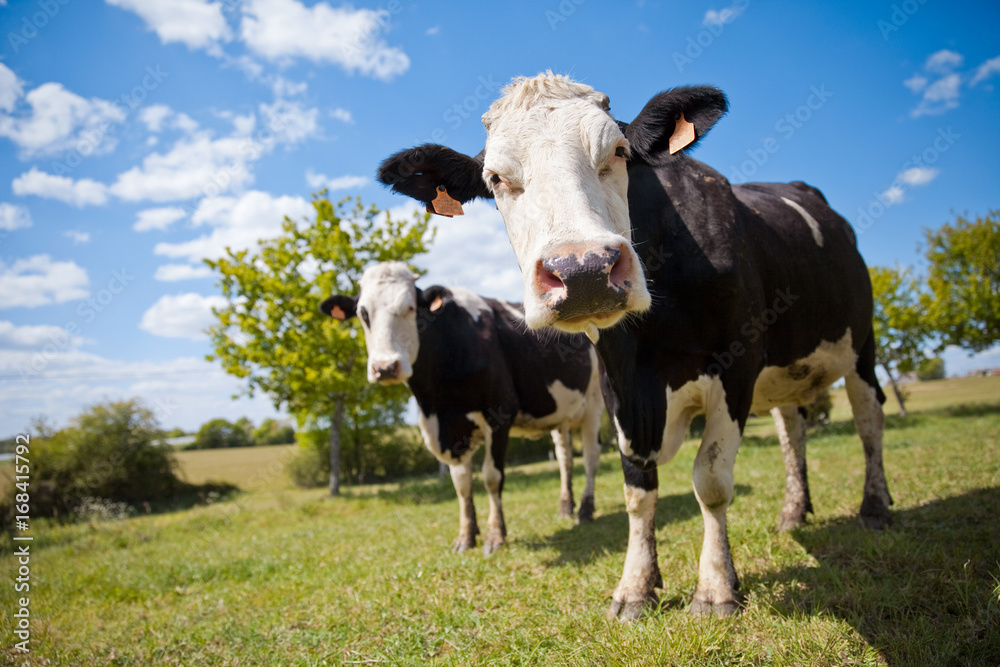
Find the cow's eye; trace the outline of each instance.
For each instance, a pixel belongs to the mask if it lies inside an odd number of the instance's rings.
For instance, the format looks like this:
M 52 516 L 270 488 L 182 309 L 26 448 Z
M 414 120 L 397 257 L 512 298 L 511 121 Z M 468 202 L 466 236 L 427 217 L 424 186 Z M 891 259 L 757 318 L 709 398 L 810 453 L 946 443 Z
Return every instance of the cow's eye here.
M 615 151 L 615 156 L 623 158 L 626 157 L 626 150 L 625 146 L 618 146 Z
M 490 179 L 491 183 L 495 186 L 501 184 L 502 180 L 502 178 L 497 174 L 493 174 Z
M 370 321 L 368 311 L 364 307 L 360 307 L 359 312 L 360 316 L 366 327 L 370 327 Z

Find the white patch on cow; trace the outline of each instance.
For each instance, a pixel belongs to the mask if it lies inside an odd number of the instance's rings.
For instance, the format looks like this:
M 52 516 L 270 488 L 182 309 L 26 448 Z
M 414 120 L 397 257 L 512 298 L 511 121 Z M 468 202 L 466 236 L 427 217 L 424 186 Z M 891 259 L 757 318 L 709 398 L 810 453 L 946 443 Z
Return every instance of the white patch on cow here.
M 514 318 L 519 321 L 524 321 L 524 313 L 519 309 L 512 304 L 506 301 L 498 301 L 510 315 Z
M 708 415 L 727 410 L 724 399 L 725 393 L 720 380 L 717 376 L 700 375 L 696 380 L 687 382 L 675 390 L 668 385 L 666 390 L 667 416 L 660 449 L 657 458 L 657 464 L 661 465 L 669 461 L 674 457 L 689 431 L 690 424 L 694 416 L 701 413 Z
M 487 490 L 489 502 L 489 512 L 487 522 L 487 532 L 483 542 L 486 553 L 491 553 L 503 544 L 505 530 L 500 491 L 503 474 L 497 467 L 493 458 L 492 445 L 493 428 L 485 417 L 482 412 L 475 411 L 466 414 L 467 418 L 478 426 L 473 436 L 473 442 L 480 438 L 484 446 L 484 457 L 482 471 L 483 482 Z
M 483 177 L 493 193 L 525 280 L 525 318 L 530 329 L 551 325 L 570 332 L 584 332 L 590 323 L 604 328 L 616 324 L 625 313 L 594 314 L 592 321 L 582 316 L 570 322 L 558 322 L 550 290 L 557 289 L 547 281 L 541 265 L 543 259 L 554 253 L 579 256 L 608 247 L 621 250 L 622 284 L 628 284 L 626 310 L 640 312 L 650 307 L 650 298 L 639 259 L 631 245 L 631 229 L 627 198 L 628 180 L 625 157 L 616 154 L 618 147 L 627 148 L 627 142 L 609 111 L 608 97 L 590 87 L 550 73 L 529 79 L 515 79 L 482 117 L 487 130 Z
M 517 437 L 535 438 L 540 437 L 567 421 L 571 428 L 578 428 L 585 414 L 587 406 L 586 394 L 577 390 L 571 389 L 565 386 L 562 381 L 557 379 L 546 388 L 556 404 L 556 410 L 549 414 L 541 417 L 532 417 L 520 411 L 515 419 L 511 434 Z
M 627 457 L 634 457 L 634 451 L 631 446 L 632 442 L 631 439 L 626 436 L 616 415 L 612 415 L 612 419 L 616 432 L 620 451 Z
M 422 410 L 418 410 L 418 424 L 426 447 L 437 459 L 451 466 L 461 466 L 469 461 L 475 452 L 476 446 L 472 447 L 459 458 L 454 457 L 449 451 L 442 449 L 439 434 L 439 422 L 436 414 L 425 415 Z
M 824 341 L 808 356 L 788 366 L 766 366 L 758 376 L 755 385 L 751 412 L 761 415 L 776 407 L 791 405 L 808 405 L 827 387 L 853 370 L 857 360 L 852 344 L 852 334 L 849 327 L 839 341 L 834 342 Z
M 648 597 L 655 586 L 661 585 L 656 552 L 654 515 L 658 493 L 656 489 L 648 490 L 624 484 L 625 505 L 629 520 L 629 531 L 628 544 L 622 576 L 613 595 L 614 604 L 640 608 L 648 602 Z
M 482 312 L 488 312 L 491 310 L 489 304 L 480 296 L 466 289 L 456 287 L 451 289 L 453 300 L 471 315 L 474 321 L 478 323 L 480 321 Z
M 369 382 L 389 381 L 404 382 L 412 375 L 412 366 L 419 352 L 419 338 L 416 322 L 416 290 L 412 271 L 403 262 L 386 262 L 367 268 L 359 282 L 361 289 L 357 307 L 365 334 L 365 342 L 368 355 L 367 373 Z M 390 367 L 398 363 L 396 374 L 387 378 L 380 376 L 379 369 Z M 367 313 L 369 323 L 365 324 L 362 309 Z
M 821 229 L 818 222 L 815 219 L 806 209 L 796 202 L 784 197 L 780 198 L 790 207 L 797 211 L 807 224 L 811 230 L 815 243 L 822 248 L 824 242 Z

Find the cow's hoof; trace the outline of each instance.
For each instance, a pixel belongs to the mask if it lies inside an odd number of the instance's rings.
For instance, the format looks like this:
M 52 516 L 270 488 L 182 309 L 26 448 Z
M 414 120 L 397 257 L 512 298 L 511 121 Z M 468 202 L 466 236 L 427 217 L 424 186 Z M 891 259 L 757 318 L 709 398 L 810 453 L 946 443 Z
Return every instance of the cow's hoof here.
M 741 607 L 738 601 L 731 600 L 715 603 L 713 601 L 693 599 L 688 611 L 693 615 L 704 616 L 730 617 L 739 611 Z
M 488 556 L 496 552 L 503 546 L 505 541 L 503 535 L 499 533 L 490 533 L 484 540 L 483 553 Z
M 616 619 L 623 622 L 632 622 L 640 619 L 658 606 L 659 602 L 658 598 L 654 593 L 650 593 L 646 599 L 637 601 L 613 599 L 612 603 L 607 613 L 607 617 L 610 621 Z
M 460 553 L 475 548 L 476 544 L 475 536 L 468 538 L 460 537 L 456 541 L 451 550 L 455 553 Z
M 572 500 L 562 500 L 560 506 L 559 514 L 560 518 L 573 518 L 573 509 L 574 509 Z
M 587 496 L 582 499 L 577 517 L 577 523 L 585 523 L 594 521 L 593 520 L 595 508 L 593 496 Z
M 800 511 L 794 511 L 783 511 L 779 517 L 776 528 L 780 532 L 790 531 L 806 524 L 806 514 L 804 510 Z

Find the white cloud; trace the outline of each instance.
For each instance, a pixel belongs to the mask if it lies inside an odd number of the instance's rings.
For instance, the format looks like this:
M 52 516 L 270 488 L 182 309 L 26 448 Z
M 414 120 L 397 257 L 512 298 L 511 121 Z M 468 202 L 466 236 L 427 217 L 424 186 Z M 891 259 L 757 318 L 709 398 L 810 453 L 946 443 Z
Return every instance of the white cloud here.
M 925 115 L 939 115 L 960 105 L 958 101 L 961 81 L 959 74 L 953 73 L 940 78 L 923 90 L 923 97 L 920 103 L 910 114 L 914 117 Z
M 12 70 L 0 61 L 0 111 L 9 112 L 13 110 L 17 102 L 23 94 L 23 83 Z
M 222 11 L 223 7 L 222 3 L 199 0 L 105 0 L 110 4 L 138 14 L 145 22 L 149 28 L 156 32 L 162 43 L 180 42 L 192 49 L 206 49 L 210 52 L 217 52 L 219 44 L 230 40 L 232 35 Z
M 272 104 L 260 104 L 260 108 L 262 120 L 267 128 L 274 133 L 274 139 L 281 143 L 297 143 L 318 133 L 317 117 L 320 111 L 316 108 L 305 109 L 298 103 L 285 100 L 277 100 Z
M 205 296 L 195 293 L 185 293 L 176 295 L 164 295 L 143 314 L 139 326 L 143 330 L 158 336 L 173 338 L 185 338 L 193 340 L 199 340 L 207 338 L 205 330 L 217 321 L 211 309 L 225 307 L 228 301 L 220 295 Z
M 425 31 L 425 34 L 429 36 L 433 36 L 439 34 L 440 30 L 440 26 L 432 26 Z
M 336 119 L 349 124 L 353 124 L 354 120 L 352 115 L 350 111 L 340 108 L 336 108 L 330 112 L 330 115 Z
M 0 94 L 0 108 L 6 109 L 7 113 L 0 113 L 0 135 L 9 139 L 20 148 L 22 158 L 54 154 L 65 150 L 74 149 L 85 155 L 105 153 L 113 149 L 116 141 L 109 131 L 110 124 L 124 121 L 127 111 L 120 105 L 96 98 L 86 99 L 67 90 L 60 83 L 48 82 L 30 91 L 23 97 L 31 111 L 11 116 L 17 105 L 20 89 L 7 87 Z
M 83 339 L 78 336 L 71 336 L 66 330 L 61 327 L 49 325 L 26 325 L 18 326 L 8 321 L 0 320 L 0 350 L 41 348 L 50 344 L 55 345 L 60 349 L 75 349 L 83 343 Z
M 370 180 L 368 177 L 348 175 L 332 178 L 320 173 L 317 173 L 309 168 L 306 173 L 306 180 L 310 187 L 317 190 L 325 188 L 332 192 L 340 190 L 350 189 L 363 187 L 369 184 Z
M 19 259 L 8 265 L 0 259 L 0 309 L 16 307 L 32 308 L 45 305 L 86 298 L 89 294 L 89 280 L 85 270 L 72 261 L 53 261 L 48 254 L 40 254 L 24 259 Z
M 286 215 L 293 220 L 299 221 L 315 214 L 311 203 L 301 198 L 287 196 L 273 197 L 267 193 L 253 190 L 236 197 L 216 197 L 202 200 L 192 216 L 193 224 L 213 227 L 210 232 L 192 240 L 179 243 L 159 243 L 154 248 L 154 254 L 174 258 L 185 258 L 191 263 L 197 263 L 204 259 L 216 259 L 223 256 L 227 247 L 234 251 L 255 248 L 258 240 L 276 236 L 282 232 L 282 224 Z
M 88 243 L 90 240 L 90 233 L 74 230 L 68 230 L 63 233 L 63 236 L 71 239 L 74 244 L 79 244 Z
M 735 3 L 731 6 L 719 10 L 711 9 L 707 11 L 703 19 L 703 25 L 715 24 L 718 25 L 730 23 L 741 14 L 747 4 Z
M 923 167 L 913 167 L 902 172 L 897 176 L 898 180 L 907 185 L 912 186 L 922 186 L 927 184 L 936 178 L 939 173 L 938 169 Z
M 0 204 L 0 230 L 11 231 L 18 229 L 31 227 L 33 223 L 28 208 L 4 202 Z
M 173 110 L 169 106 L 162 104 L 153 104 L 141 109 L 138 116 L 139 120 L 145 125 L 150 132 L 160 132 L 163 128 L 164 122 L 173 114 Z
M 929 56 L 924 66 L 926 70 L 938 74 L 944 75 L 952 72 L 954 68 L 961 66 L 964 58 L 961 54 L 946 49 L 942 49 Z
M 125 201 L 147 201 L 164 202 L 213 195 L 244 187 L 254 180 L 246 163 L 261 156 L 262 151 L 257 151 L 249 138 L 234 136 L 213 140 L 209 132 L 200 132 L 193 136 L 180 139 L 166 153 L 152 153 L 143 159 L 142 164 L 120 174 L 108 190 Z
M 971 87 L 1000 72 L 1000 55 L 983 62 L 977 69 L 969 84 Z
M 911 78 L 903 81 L 903 85 L 910 89 L 913 93 L 918 93 L 924 89 L 929 82 L 929 79 L 919 74 L 914 74 Z
M 309 8 L 296 0 L 246 0 L 242 6 L 243 14 L 240 26 L 241 38 L 252 51 L 272 61 L 287 61 L 300 58 L 337 65 L 352 73 L 356 72 L 379 79 L 388 80 L 406 71 L 411 63 L 401 48 L 387 46 L 381 34 L 391 21 L 391 15 L 384 10 L 355 9 L 349 5 L 335 8 L 322 1 Z
M 905 189 L 898 185 L 893 185 L 881 194 L 882 198 L 892 205 L 900 203 L 905 199 Z
M 133 225 L 133 230 L 139 232 L 158 230 L 162 231 L 167 229 L 175 222 L 185 217 L 187 212 L 182 208 L 178 207 L 162 207 L 160 208 L 146 209 L 138 212 L 136 221 Z
M 212 273 L 211 269 L 205 265 L 175 264 L 166 264 L 157 267 L 154 277 L 155 280 L 167 282 L 173 282 L 191 279 L 210 277 Z
M 107 201 L 107 186 L 91 179 L 81 179 L 75 181 L 69 177 L 59 176 L 40 171 L 35 166 L 19 176 L 12 182 L 12 191 L 19 196 L 31 195 L 58 200 L 79 207 L 90 205 L 104 205 Z

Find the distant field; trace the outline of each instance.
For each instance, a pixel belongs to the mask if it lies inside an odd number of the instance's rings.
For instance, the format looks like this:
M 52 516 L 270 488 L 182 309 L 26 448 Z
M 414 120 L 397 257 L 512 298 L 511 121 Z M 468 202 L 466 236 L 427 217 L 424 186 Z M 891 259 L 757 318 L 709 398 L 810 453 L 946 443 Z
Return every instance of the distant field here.
M 202 484 L 208 482 L 223 482 L 235 485 L 244 490 L 256 490 L 288 487 L 292 484 L 284 471 L 284 464 L 295 452 L 297 444 L 225 449 L 191 450 L 176 452 L 181 478 L 193 484 Z
M 549 461 L 510 468 L 504 490 L 509 544 L 490 558 L 478 551 L 451 554 L 458 513 L 451 482 L 431 478 L 373 487 L 347 487 L 343 497 L 331 500 L 324 490 L 292 490 L 279 473 L 280 447 L 183 453 L 182 467 L 189 480 L 241 480 L 251 491 L 192 510 L 114 521 L 58 526 L 38 523 L 31 561 L 32 655 L 24 663 L 8 652 L 0 655 L 0 664 L 65 665 L 829 665 L 1000 665 L 1000 382 L 995 378 L 970 378 L 911 386 L 911 417 L 889 417 L 885 438 L 886 475 L 895 501 L 893 529 L 882 532 L 862 531 L 855 523 L 863 481 L 862 448 L 850 425 L 840 421 L 813 433 L 809 444 L 809 480 L 816 512 L 807 526 L 787 534 L 773 531 L 785 488 L 781 452 L 773 438 L 742 448 L 736 462 L 736 496 L 729 515 L 729 534 L 746 608 L 732 619 L 692 618 L 685 609 L 695 586 L 703 523 L 689 481 L 696 447 L 684 445 L 675 460 L 661 467 L 656 537 L 663 584 L 660 608 L 633 625 L 606 621 L 604 614 L 621 571 L 628 530 L 619 464 L 613 451 L 603 455 L 596 490 L 596 520 L 579 526 L 558 517 L 558 472 Z M 0 586 L 0 643 L 10 648 L 16 594 L 11 584 Z M 8 539 L 0 543 L 0 580 L 13 582 L 18 567 Z M 477 475 L 475 490 L 480 525 L 485 524 L 486 499 Z M 582 487 L 582 465 L 576 466 L 576 490 Z

